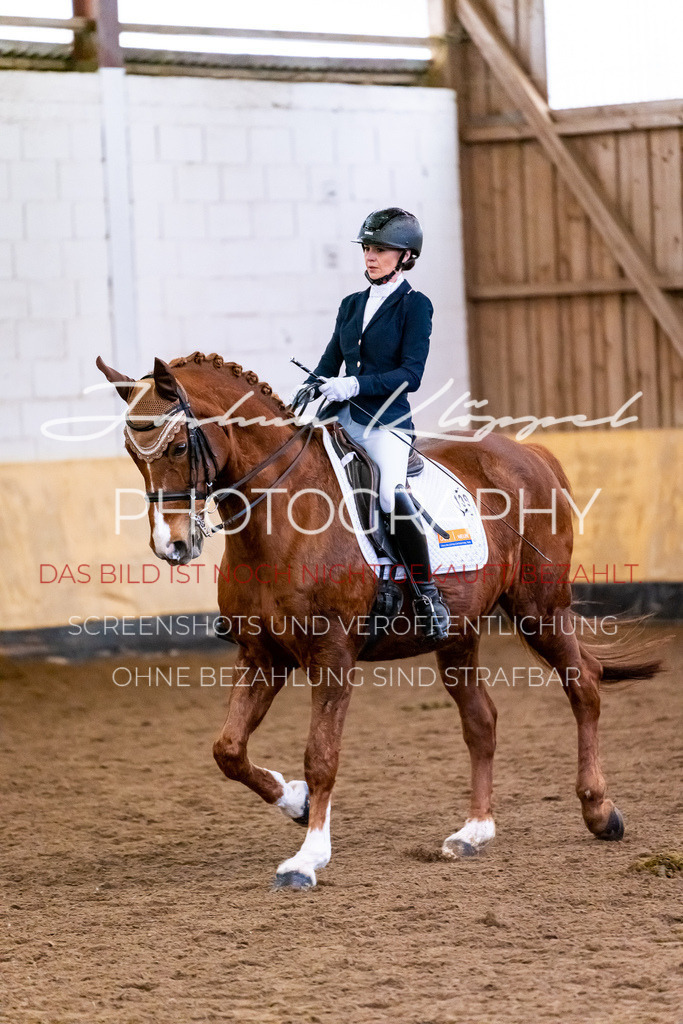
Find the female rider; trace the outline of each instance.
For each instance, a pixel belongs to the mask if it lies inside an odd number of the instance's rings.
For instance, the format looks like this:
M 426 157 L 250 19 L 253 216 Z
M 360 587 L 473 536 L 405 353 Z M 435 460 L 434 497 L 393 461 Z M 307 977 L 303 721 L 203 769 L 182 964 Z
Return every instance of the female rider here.
M 379 504 L 417 598 L 414 610 L 424 618 L 426 635 L 439 640 L 447 636 L 448 612 L 430 576 L 429 554 L 422 521 L 405 486 L 410 442 L 415 435 L 407 393 L 418 390 L 428 354 L 433 307 L 426 295 L 412 289 L 403 274 L 413 267 L 422 249 L 423 233 L 416 216 L 396 207 L 373 211 L 364 222 L 355 241 L 362 246 L 370 288 L 347 296 L 341 302 L 332 338 L 304 389 L 316 377 L 325 380 L 317 389 L 331 404 L 325 405 L 324 420 L 335 416 L 354 441 L 363 447 L 378 466 L 380 474 Z M 345 363 L 345 375 L 338 374 Z

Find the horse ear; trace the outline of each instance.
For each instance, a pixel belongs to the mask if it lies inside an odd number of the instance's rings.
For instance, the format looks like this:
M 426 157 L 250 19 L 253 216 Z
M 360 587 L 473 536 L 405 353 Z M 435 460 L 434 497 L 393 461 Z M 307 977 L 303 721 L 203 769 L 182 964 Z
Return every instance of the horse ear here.
M 128 383 L 132 384 L 136 383 L 134 379 L 120 373 L 116 370 L 107 366 L 99 355 L 96 360 L 96 366 L 112 384 L 114 384 L 121 397 L 127 402 L 129 401 L 134 389 L 126 386 Z
M 164 361 L 157 357 L 155 361 L 153 375 L 156 389 L 158 394 L 163 398 L 169 401 L 176 401 L 179 397 L 178 384 L 169 366 Z

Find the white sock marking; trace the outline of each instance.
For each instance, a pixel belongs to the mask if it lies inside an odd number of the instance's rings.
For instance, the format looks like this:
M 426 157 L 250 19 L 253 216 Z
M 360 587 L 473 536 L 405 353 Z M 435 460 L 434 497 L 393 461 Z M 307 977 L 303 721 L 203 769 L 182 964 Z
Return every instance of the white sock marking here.
M 313 885 L 317 883 L 315 871 L 325 867 L 329 862 L 331 855 L 330 812 L 331 808 L 328 801 L 325 823 L 322 829 L 309 829 L 303 844 L 297 854 L 280 864 L 276 873 L 280 875 L 290 872 L 298 872 L 309 877 Z
M 495 824 L 493 818 L 485 818 L 483 819 L 467 819 L 465 825 L 457 832 L 447 837 L 442 846 L 442 854 L 451 857 L 458 857 L 458 843 L 463 842 L 476 849 L 483 847 L 495 837 Z
M 276 771 L 265 769 L 279 782 L 283 789 L 283 795 L 274 803 L 285 816 L 291 819 L 299 818 L 303 815 L 308 795 L 308 786 L 304 780 L 295 780 L 291 782 L 286 782 L 282 774 Z

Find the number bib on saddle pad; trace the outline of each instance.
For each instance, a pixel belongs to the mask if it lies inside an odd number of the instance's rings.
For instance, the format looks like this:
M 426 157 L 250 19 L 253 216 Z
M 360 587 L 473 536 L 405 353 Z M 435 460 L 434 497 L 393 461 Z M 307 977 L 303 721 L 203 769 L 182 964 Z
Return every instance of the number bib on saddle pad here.
M 425 522 L 432 575 L 481 569 L 488 561 L 488 543 L 483 523 L 473 498 L 455 475 L 439 463 L 439 468 L 424 458 L 422 472 L 409 477 L 410 491 L 438 525 L 448 533 L 448 538 L 443 538 Z M 346 521 L 352 523 L 362 555 L 378 577 L 382 566 L 394 564 L 391 559 L 377 553 L 370 536 L 364 533 L 349 479 L 342 460 L 336 450 L 328 430 L 322 427 L 324 445 L 345 499 Z M 395 579 L 405 579 L 405 570 L 401 567 L 395 573 Z

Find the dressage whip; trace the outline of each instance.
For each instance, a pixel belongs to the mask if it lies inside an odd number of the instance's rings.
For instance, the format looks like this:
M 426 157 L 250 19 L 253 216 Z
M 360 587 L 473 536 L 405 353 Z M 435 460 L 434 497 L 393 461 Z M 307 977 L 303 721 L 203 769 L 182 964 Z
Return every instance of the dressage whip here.
M 446 475 L 444 467 L 423 452 L 418 450 L 415 444 L 396 431 L 391 430 L 392 434 L 402 440 L 406 445 L 423 459 L 425 459 Z M 523 535 L 504 519 L 499 520 L 542 557 L 552 564 L 552 560 Z M 310 383 L 325 382 L 325 379 L 316 374 L 293 357 L 289 360 L 310 376 L 316 379 Z M 481 498 L 476 496 L 460 481 L 461 485 L 480 507 L 482 506 L 488 511 L 495 515 L 494 510 L 484 502 Z M 351 399 L 347 399 L 348 403 L 363 413 L 367 414 L 363 407 Z M 392 429 L 382 425 L 386 429 Z

